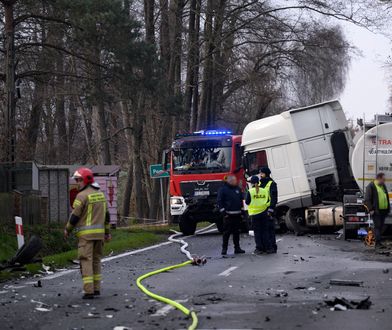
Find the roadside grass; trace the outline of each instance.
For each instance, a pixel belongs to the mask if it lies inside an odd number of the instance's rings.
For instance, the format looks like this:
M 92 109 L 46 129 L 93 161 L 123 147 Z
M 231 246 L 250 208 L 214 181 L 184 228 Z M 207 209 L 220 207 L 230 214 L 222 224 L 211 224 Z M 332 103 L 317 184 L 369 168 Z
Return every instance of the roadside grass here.
M 161 225 L 145 227 L 136 225 L 129 228 L 118 228 L 112 231 L 112 240 L 104 244 L 104 256 L 115 254 L 130 250 L 141 248 L 164 241 L 172 233 L 171 229 L 179 231 L 178 225 Z M 42 263 L 56 270 L 71 265 L 73 260 L 77 259 L 77 240 L 73 235 L 69 240 L 65 241 L 63 237 L 62 227 L 35 226 L 26 230 L 29 235 L 36 234 L 43 240 L 43 248 L 39 255 L 42 259 Z M 17 249 L 16 236 L 10 230 L 0 229 L 0 262 L 4 262 L 13 257 Z M 32 275 L 38 273 L 43 269 L 41 263 L 36 263 L 23 266 L 27 269 L 24 271 L 11 271 L 8 269 L 0 272 L 0 282 L 24 275 Z M 200 229 L 210 225 L 207 221 L 198 224 L 197 228 Z
M 164 229 L 163 228 L 158 231 L 154 231 L 150 229 L 146 230 L 129 230 L 117 229 L 112 231 L 112 240 L 104 244 L 104 257 L 112 253 L 120 253 L 129 250 L 144 247 L 162 241 L 167 237 L 163 234 L 168 232 L 168 228 Z M 73 260 L 77 258 L 77 250 L 75 247 L 74 249 L 64 252 L 52 255 L 45 256 L 43 259 L 43 264 L 51 266 L 55 268 L 61 268 L 70 264 Z
M 0 232 L 0 262 L 3 262 L 10 259 L 14 254 L 17 248 L 17 246 L 16 235 L 11 235 L 9 234 L 2 228 Z

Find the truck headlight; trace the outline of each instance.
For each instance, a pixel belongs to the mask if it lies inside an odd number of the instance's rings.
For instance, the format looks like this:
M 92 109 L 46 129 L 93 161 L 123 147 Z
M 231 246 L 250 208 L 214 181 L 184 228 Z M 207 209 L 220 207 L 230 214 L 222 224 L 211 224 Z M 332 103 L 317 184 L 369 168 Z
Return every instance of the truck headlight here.
M 179 205 L 183 204 L 183 199 L 178 197 L 173 197 L 170 199 L 170 203 L 173 205 Z

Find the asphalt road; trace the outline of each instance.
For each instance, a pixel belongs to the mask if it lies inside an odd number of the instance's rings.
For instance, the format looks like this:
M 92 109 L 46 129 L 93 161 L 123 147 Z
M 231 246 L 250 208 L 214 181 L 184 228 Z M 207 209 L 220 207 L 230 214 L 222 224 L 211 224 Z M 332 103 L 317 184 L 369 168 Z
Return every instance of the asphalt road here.
M 279 236 L 279 254 L 259 256 L 251 255 L 254 245 L 252 237 L 243 236 L 241 242 L 248 254 L 222 258 L 220 254 L 221 236 L 213 233 L 188 238 L 189 250 L 194 254 L 208 257 L 208 264 L 203 267 L 189 266 L 145 280 L 152 291 L 177 300 L 197 311 L 200 329 L 392 329 L 392 257 L 376 255 L 358 242 L 344 242 L 331 235 L 297 237 L 290 235 Z M 138 290 L 135 283 L 137 276 L 155 269 L 185 261 L 185 257 L 180 253 L 178 244 L 171 243 L 104 262 L 102 297 L 91 301 L 81 300 L 81 282 L 79 272 L 74 270 L 41 279 L 43 287 L 34 287 L 35 279 L 24 279 L 0 285 L 0 329 L 114 329 L 117 325 L 135 329 L 185 329 L 190 322 L 181 313 L 162 304 L 151 300 Z M 369 296 L 372 304 L 369 310 L 331 311 L 323 302 L 337 296 L 359 301 Z M 330 285 L 330 279 L 353 279 L 363 281 L 363 287 L 337 286 Z

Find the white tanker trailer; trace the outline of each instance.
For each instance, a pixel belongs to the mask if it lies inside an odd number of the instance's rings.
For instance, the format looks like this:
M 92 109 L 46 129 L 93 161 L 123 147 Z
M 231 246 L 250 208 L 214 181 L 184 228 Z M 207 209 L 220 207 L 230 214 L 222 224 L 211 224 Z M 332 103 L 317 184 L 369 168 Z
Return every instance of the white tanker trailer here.
M 346 202 L 350 207 L 356 205 L 355 214 L 350 220 L 360 222 L 365 219 L 361 197 L 361 193 L 368 183 L 373 180 L 376 172 L 384 171 L 388 178 L 388 189 L 392 192 L 392 123 L 376 125 L 368 130 L 363 138 L 363 131 L 353 139 L 343 109 L 338 101 L 331 101 L 302 108 L 289 110 L 277 115 L 254 121 L 247 125 L 242 136 L 242 145 L 244 149 L 244 165 L 248 176 L 258 174 L 259 169 L 264 166 L 270 167 L 272 175 L 278 186 L 278 205 L 276 211 L 278 223 L 286 225 L 289 229 L 299 233 L 311 228 L 343 226 L 347 208 L 342 206 Z M 350 230 L 350 225 L 344 228 Z

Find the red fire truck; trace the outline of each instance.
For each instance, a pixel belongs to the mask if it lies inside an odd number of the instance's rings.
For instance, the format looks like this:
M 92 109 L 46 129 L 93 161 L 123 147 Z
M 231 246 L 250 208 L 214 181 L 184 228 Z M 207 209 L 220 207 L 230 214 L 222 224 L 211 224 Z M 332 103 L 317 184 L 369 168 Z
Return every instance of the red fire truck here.
M 170 150 L 166 151 L 164 155 L 163 168 L 167 168 L 168 163 L 170 163 L 170 210 L 173 222 L 178 222 L 183 234 L 190 235 L 194 233 L 198 222 L 207 221 L 217 224 L 218 230 L 222 231 L 222 218 L 216 205 L 217 193 L 223 182 L 225 176 L 229 174 L 236 175 L 242 187 L 246 186 L 242 164 L 241 136 L 235 135 L 226 130 L 204 130 L 192 133 L 177 135 Z

